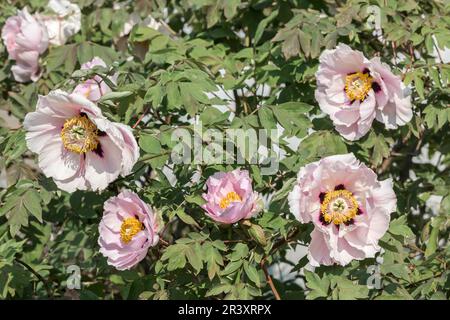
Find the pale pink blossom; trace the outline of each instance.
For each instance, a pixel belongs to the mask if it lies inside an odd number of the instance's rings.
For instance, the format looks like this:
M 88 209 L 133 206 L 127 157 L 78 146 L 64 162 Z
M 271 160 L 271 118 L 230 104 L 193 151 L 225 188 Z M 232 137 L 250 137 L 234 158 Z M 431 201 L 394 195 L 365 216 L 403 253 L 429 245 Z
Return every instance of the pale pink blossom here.
M 354 155 L 350 154 L 330 156 L 302 167 L 299 172 L 297 182 L 288 197 L 290 210 L 301 223 L 313 222 L 314 226 L 308 252 L 308 258 L 312 266 L 339 264 L 346 265 L 353 260 L 361 260 L 373 256 L 380 251 L 379 240 L 388 230 L 391 213 L 396 210 L 396 196 L 394 192 L 391 179 L 378 181 L 377 176 L 374 172 L 356 159 Z
M 315 97 L 322 111 L 330 116 L 337 131 L 348 140 L 357 140 L 364 136 L 371 128 L 373 120 L 376 119 L 385 124 L 387 129 L 397 128 L 398 125 L 404 125 L 412 119 L 412 110 L 410 97 L 405 95 L 405 88 L 400 78 L 392 73 L 389 67 L 381 62 L 378 56 L 369 61 L 360 51 L 354 50 L 344 44 L 339 44 L 334 50 L 324 50 L 319 59 L 320 65 L 316 74 L 317 86 Z
M 70 192 L 77 190 L 103 190 L 120 175 L 124 176 L 130 173 L 139 156 L 139 149 L 130 127 L 110 121 L 102 115 L 101 110 L 92 102 L 79 94 L 69 94 L 60 90 L 50 92 L 47 96 L 39 96 L 35 112 L 28 113 L 24 120 L 24 127 L 26 131 L 26 140 L 28 148 L 39 155 L 39 167 L 47 177 L 51 177 L 60 189 Z
M 46 51 L 48 44 L 48 35 L 45 26 L 28 13 L 27 7 L 22 10 L 18 11 L 18 14 L 7 19 L 2 29 L 2 38 L 8 52 L 10 59 L 15 60 L 16 64 L 11 69 L 15 79 L 17 82 L 37 81 L 41 74 L 41 70 L 39 66 L 39 55 Z
M 206 183 L 207 187 L 207 193 L 203 194 L 203 198 L 208 202 L 202 206 L 209 217 L 218 222 L 226 224 L 231 224 L 243 219 L 249 219 L 260 211 L 263 205 L 258 193 L 253 192 L 252 181 L 249 175 L 248 171 L 236 169 L 230 172 L 219 172 L 209 177 Z
M 77 33 L 81 30 L 81 11 L 78 5 L 66 0 L 49 0 L 47 7 L 54 13 L 47 15 L 37 15 L 38 19 L 46 26 L 49 37 L 49 43 L 53 45 L 64 45 L 70 37 Z
M 89 79 L 75 87 L 74 92 L 82 95 L 94 102 L 98 101 L 103 95 L 112 91 L 105 81 L 100 76 L 96 75 L 91 79 Z M 106 63 L 99 57 L 94 57 L 92 60 L 81 65 L 81 70 L 88 70 L 92 69 L 96 66 L 107 67 Z M 115 84 L 117 79 L 117 75 L 114 75 L 108 78 L 111 82 Z
M 150 247 L 155 246 L 159 240 L 158 232 L 159 228 L 155 215 L 151 207 L 141 200 L 138 195 L 128 190 L 124 190 L 118 196 L 108 199 L 104 205 L 104 211 L 102 219 L 99 225 L 99 237 L 98 242 L 100 246 L 100 251 L 107 259 L 107 263 L 119 270 L 126 270 L 131 268 L 145 258 Z

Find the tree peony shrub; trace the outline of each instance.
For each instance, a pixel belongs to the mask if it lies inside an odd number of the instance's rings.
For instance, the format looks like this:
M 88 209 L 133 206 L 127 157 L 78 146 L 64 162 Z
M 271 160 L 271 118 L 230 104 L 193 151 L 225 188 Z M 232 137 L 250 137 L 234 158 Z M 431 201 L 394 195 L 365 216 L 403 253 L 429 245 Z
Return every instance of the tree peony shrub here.
M 450 151 L 449 64 L 450 50 L 449 9 L 445 1 L 406 0 L 390 1 L 349 0 L 345 1 L 248 1 L 134 1 L 20 0 L 1 2 L 0 25 L 2 29 L 0 83 L 0 299 L 308 299 L 366 299 L 449 299 Z

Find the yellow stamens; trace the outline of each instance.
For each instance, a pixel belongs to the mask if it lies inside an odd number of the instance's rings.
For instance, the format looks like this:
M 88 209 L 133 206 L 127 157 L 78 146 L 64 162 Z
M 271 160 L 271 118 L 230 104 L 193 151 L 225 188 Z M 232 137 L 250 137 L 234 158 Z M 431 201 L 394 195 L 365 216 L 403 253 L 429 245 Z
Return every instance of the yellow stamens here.
M 336 190 L 327 192 L 321 205 L 321 213 L 325 222 L 329 223 L 332 222 L 337 225 L 347 222 L 354 218 L 357 214 L 358 210 L 358 204 L 355 198 L 351 192 L 345 189 L 343 190 Z
M 233 191 L 234 192 L 229 192 L 225 197 L 221 199 L 219 204 L 220 208 L 225 209 L 229 206 L 231 202 L 241 202 L 242 200 L 240 196 L 237 193 Z
M 368 73 L 364 73 L 358 72 L 351 74 L 347 75 L 345 81 L 345 91 L 348 97 L 351 101 L 356 100 L 361 101 L 365 99 L 372 86 L 372 78 Z
M 91 151 L 95 150 L 98 145 L 98 130 L 94 123 L 90 120 L 84 115 L 79 115 L 66 120 L 61 131 L 61 137 L 65 148 L 70 151 L 81 154 Z
M 144 229 L 144 227 L 142 223 L 137 219 L 133 217 L 131 217 L 124 220 L 121 226 L 120 235 L 122 241 L 126 244 L 130 242 L 135 235 Z

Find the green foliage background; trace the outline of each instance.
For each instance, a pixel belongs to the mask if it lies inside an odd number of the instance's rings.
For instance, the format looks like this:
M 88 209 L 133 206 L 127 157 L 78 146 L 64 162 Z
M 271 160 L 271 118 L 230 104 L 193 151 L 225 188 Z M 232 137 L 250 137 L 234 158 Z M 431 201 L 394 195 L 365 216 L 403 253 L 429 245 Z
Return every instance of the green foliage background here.
M 37 83 L 20 84 L 13 81 L 5 47 L 0 45 L 0 107 L 22 121 L 26 113 L 34 110 L 38 94 L 45 94 L 56 88 L 71 90 L 76 82 L 89 77 L 93 74 L 76 72 L 80 65 L 97 55 L 107 62 L 108 68 L 93 71 L 103 75 L 120 73 L 114 93 L 104 97 L 99 104 L 106 117 L 133 126 L 143 113 L 151 115 L 150 122 L 140 121 L 134 132 L 141 148 L 141 157 L 130 176 L 116 181 L 103 193 L 77 192 L 70 194 L 60 191 L 36 169 L 35 155 L 26 150 L 23 128 L 12 129 L 0 122 L 0 167 L 6 176 L 9 187 L 0 190 L 0 298 L 162 299 L 191 298 L 274 298 L 264 272 L 273 263 L 284 262 L 293 265 L 295 279 L 273 282 L 282 299 L 448 299 L 450 293 L 448 229 L 450 214 L 450 149 L 449 66 L 433 56 L 436 46 L 450 48 L 450 5 L 448 1 L 394 0 L 365 1 L 231 0 L 134 1 L 131 5 L 113 11 L 113 1 L 78 0 L 82 13 L 82 30 L 64 46 L 52 47 L 42 56 L 43 76 Z M 398 201 L 397 212 L 393 213 L 389 231 L 381 241 L 383 262 L 380 267 L 383 284 L 381 290 L 366 287 L 369 266 L 376 264 L 375 259 L 356 261 L 346 267 L 321 267 L 312 272 L 300 270 L 307 262 L 305 258 L 294 264 L 285 258 L 287 248 L 309 243 L 312 226 L 298 224 L 288 210 L 287 197 L 300 167 L 324 156 L 351 151 L 376 171 L 381 179 L 393 177 Z M 206 217 L 200 206 L 203 181 L 216 171 L 233 169 L 226 165 L 203 166 L 175 165 L 173 169 L 178 181 L 173 187 L 162 172 L 174 143 L 169 138 L 176 127 L 192 128 L 186 119 L 199 114 L 206 128 L 275 128 L 277 121 L 285 129 L 284 136 L 304 139 L 298 151 L 291 150 L 284 141 L 280 146 L 287 154 L 276 175 L 264 176 L 257 165 L 244 164 L 252 174 L 255 189 L 263 194 L 274 193 L 270 207 L 247 225 L 222 228 Z M 357 142 L 344 141 L 334 130 L 330 118 L 322 117 L 314 95 L 318 57 L 325 48 L 332 48 L 339 42 L 346 43 L 370 57 L 378 54 L 412 89 L 414 116 L 409 125 L 388 131 L 375 123 L 369 134 Z M 150 251 L 147 258 L 131 271 L 119 272 L 107 265 L 97 246 L 98 228 L 104 201 L 124 186 L 133 190 L 160 211 L 165 224 L 162 242 Z M 144 18 L 149 14 L 158 19 L 165 18 L 175 35 L 171 37 L 145 27 L 134 27 L 129 37 L 119 40 L 119 33 L 134 7 Z M 19 8 L 28 5 L 31 12 L 44 11 L 47 0 L 1 1 L 0 25 Z M 218 85 L 234 92 L 230 97 L 238 106 L 233 121 L 211 106 L 229 103 L 217 96 L 209 99 L 204 92 L 214 92 Z M 367 25 L 369 4 L 380 6 L 384 43 L 378 40 Z M 73 263 L 81 268 L 82 290 L 67 290 L 67 267 Z M 417 163 L 412 159 L 421 153 L 426 145 L 430 155 L 439 152 L 438 165 Z M 439 214 L 433 215 L 425 204 L 431 195 L 442 196 Z M 201 174 L 200 183 L 186 186 L 197 169 Z M 270 96 L 261 92 L 262 84 L 270 85 Z M 400 56 L 404 59 L 393 64 L 392 59 Z M 298 279 L 303 280 L 307 287 L 298 286 Z M 191 32 L 186 34 L 185 23 L 191 27 Z M 142 183 L 138 185 L 132 181 L 140 178 Z

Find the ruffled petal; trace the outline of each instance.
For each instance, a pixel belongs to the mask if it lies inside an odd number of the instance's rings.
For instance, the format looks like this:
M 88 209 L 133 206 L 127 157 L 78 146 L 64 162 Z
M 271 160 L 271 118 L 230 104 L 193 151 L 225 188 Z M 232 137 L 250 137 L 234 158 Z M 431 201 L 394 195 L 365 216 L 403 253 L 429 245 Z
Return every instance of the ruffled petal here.
M 39 154 L 39 166 L 43 172 L 47 177 L 51 177 L 58 180 L 62 180 L 70 178 L 76 174 L 80 167 L 81 155 L 73 152 L 67 151 L 64 147 L 60 137 L 53 137 L 41 150 Z
M 107 136 L 103 137 L 99 137 L 99 142 L 97 150 L 86 153 L 86 170 L 85 177 L 93 190 L 103 190 L 113 181 L 118 177 L 121 171 L 122 161 L 121 151 L 111 139 Z

